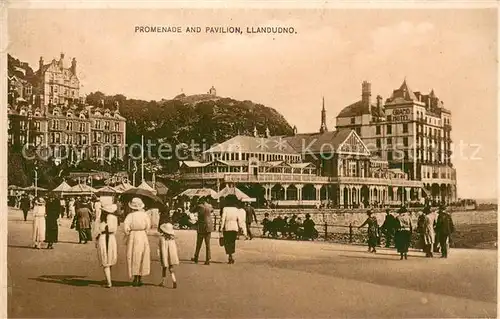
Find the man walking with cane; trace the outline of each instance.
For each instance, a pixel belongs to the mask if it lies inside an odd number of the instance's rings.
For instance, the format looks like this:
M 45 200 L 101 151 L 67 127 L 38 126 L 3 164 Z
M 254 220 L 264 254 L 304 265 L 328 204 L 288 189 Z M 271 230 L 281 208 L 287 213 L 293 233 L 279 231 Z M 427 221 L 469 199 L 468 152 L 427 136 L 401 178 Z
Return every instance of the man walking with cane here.
M 212 205 L 208 203 L 208 201 L 205 197 L 199 198 L 198 205 L 196 208 L 198 214 L 198 218 L 196 226 L 197 232 L 196 248 L 194 256 L 191 260 L 198 264 L 199 255 L 203 241 L 205 242 L 206 256 L 205 265 L 210 265 L 211 253 L 210 247 L 210 243 L 211 233 L 213 229 L 212 217 L 213 209 Z

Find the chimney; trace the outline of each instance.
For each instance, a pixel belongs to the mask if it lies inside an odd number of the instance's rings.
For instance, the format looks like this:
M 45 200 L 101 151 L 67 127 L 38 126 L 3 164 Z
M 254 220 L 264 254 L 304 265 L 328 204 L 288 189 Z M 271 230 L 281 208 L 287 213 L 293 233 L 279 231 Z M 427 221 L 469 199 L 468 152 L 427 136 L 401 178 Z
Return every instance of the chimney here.
M 72 73 L 76 75 L 76 60 L 74 57 L 71 62 L 71 69 Z
M 61 67 L 64 67 L 64 55 L 65 57 L 64 53 L 60 53 L 60 60 L 59 62 Z
M 42 70 L 44 62 L 43 57 L 40 57 L 39 62 L 39 70 Z
M 379 95 L 377 95 L 377 108 L 380 110 L 382 107 L 382 97 Z
M 371 104 L 371 83 L 367 82 L 368 81 L 363 81 L 362 86 L 362 101 L 365 106 L 370 106 Z

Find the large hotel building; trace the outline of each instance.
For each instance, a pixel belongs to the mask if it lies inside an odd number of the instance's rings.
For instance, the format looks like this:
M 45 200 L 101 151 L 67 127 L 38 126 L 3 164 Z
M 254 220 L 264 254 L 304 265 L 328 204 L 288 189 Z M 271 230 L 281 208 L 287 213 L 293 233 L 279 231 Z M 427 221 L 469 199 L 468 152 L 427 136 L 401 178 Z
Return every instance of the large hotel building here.
M 337 115 L 336 131 L 328 131 L 324 103 L 321 115 L 320 132 L 287 136 L 271 136 L 269 129 L 261 136 L 255 129 L 253 136 L 237 136 L 205 151 L 201 160 L 182 162 L 180 168 L 181 179 L 187 187 L 208 187 L 218 190 L 225 185 L 236 186 L 249 195 L 260 200 L 271 201 L 281 206 L 304 206 L 327 202 L 336 207 L 392 206 L 424 201 L 449 203 L 456 200 L 456 181 L 455 170 L 449 159 L 451 154 L 451 114 L 432 91 L 427 95 L 411 91 L 405 80 L 384 103 L 379 95 L 372 104 L 370 83 L 362 83 L 361 100 L 346 107 Z
M 38 70 L 34 72 L 27 64 L 18 61 L 9 56 L 8 101 L 8 142 L 10 146 L 19 150 L 29 143 L 30 147 L 50 149 L 49 155 L 56 161 L 66 158 L 73 162 L 85 159 L 103 159 L 123 158 L 125 151 L 126 120 L 120 113 L 117 105 L 112 109 L 101 106 L 90 106 L 85 103 L 85 98 L 80 96 L 80 84 L 76 71 L 77 62 L 74 57 L 66 66 L 65 55 L 61 53 L 59 60 L 54 59 L 46 65 L 40 57 Z

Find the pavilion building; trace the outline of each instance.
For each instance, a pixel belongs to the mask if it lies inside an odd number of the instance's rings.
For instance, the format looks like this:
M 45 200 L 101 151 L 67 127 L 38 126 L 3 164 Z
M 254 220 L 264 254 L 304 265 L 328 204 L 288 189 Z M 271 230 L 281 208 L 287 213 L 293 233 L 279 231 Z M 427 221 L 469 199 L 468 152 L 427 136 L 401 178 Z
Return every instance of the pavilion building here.
M 398 168 L 390 168 L 388 161 L 373 155 L 355 130 L 345 129 L 334 131 L 327 131 L 325 110 L 323 106 L 320 133 L 298 134 L 291 136 L 271 136 L 269 129 L 260 137 L 254 128 L 254 136 L 236 136 L 205 151 L 200 161 L 182 161 L 180 167 L 180 178 L 187 187 L 209 187 L 219 191 L 226 185 L 236 186 L 250 196 L 262 201 L 272 202 L 281 206 L 312 206 L 327 202 L 336 207 L 349 208 L 373 206 L 397 206 L 414 201 L 421 201 L 423 197 L 421 180 L 409 180 L 409 175 Z

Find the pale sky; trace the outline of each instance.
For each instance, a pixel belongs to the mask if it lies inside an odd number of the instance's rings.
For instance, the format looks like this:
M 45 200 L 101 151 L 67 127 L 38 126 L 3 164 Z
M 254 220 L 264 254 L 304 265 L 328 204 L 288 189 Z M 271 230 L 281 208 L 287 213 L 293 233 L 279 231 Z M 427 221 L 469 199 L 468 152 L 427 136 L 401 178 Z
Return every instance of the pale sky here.
M 402 10 L 389 9 L 269 10 L 218 10 L 202 9 L 112 10 L 9 10 L 8 22 L 10 41 L 7 52 L 37 68 L 40 55 L 47 63 L 64 52 L 68 62 L 76 56 L 78 73 L 84 92 L 100 90 L 107 94 L 123 94 L 128 97 L 149 100 L 170 99 L 182 91 L 187 94 L 206 93 L 213 84 L 219 96 L 257 102 L 276 109 L 301 132 L 313 132 L 319 130 L 322 95 L 325 97 L 329 129 L 334 129 L 336 116 L 343 107 L 360 99 L 362 80 L 372 82 L 372 98 L 379 94 L 385 99 L 406 79 L 412 90 L 428 93 L 432 88 L 452 112 L 452 137 L 455 143 L 455 164 L 457 171 L 459 197 L 476 198 L 492 198 L 497 196 L 497 60 L 497 14 L 495 10 L 477 9 L 424 9 Z M 244 30 L 252 26 L 292 26 L 298 32 L 294 35 L 174 34 L 168 33 L 144 34 L 134 33 L 135 25 L 188 26 L 239 26 Z M 460 140 L 464 146 L 460 157 Z M 480 152 L 475 153 L 477 143 Z

